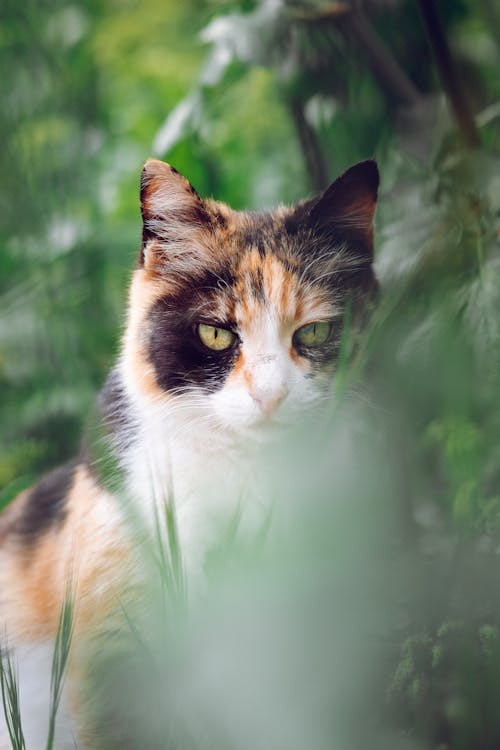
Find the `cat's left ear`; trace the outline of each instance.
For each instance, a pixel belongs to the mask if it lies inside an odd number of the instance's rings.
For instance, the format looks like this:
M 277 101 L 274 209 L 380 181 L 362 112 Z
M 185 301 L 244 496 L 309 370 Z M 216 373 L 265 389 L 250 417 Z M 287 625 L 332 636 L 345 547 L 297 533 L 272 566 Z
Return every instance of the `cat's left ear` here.
M 152 271 L 160 270 L 160 266 L 167 265 L 169 260 L 174 261 L 179 252 L 183 252 L 183 246 L 189 247 L 190 240 L 197 231 L 206 227 L 210 221 L 202 199 L 188 181 L 171 165 L 156 159 L 147 159 L 141 174 L 140 193 L 141 211 L 143 222 L 142 248 L 139 261 L 142 266 Z
M 351 167 L 339 177 L 316 199 L 309 204 L 308 224 L 324 232 L 328 232 L 340 239 L 353 240 L 358 248 L 363 250 L 366 254 L 373 255 L 373 221 L 377 198 L 379 182 L 379 173 L 376 160 L 370 159 L 358 163 Z

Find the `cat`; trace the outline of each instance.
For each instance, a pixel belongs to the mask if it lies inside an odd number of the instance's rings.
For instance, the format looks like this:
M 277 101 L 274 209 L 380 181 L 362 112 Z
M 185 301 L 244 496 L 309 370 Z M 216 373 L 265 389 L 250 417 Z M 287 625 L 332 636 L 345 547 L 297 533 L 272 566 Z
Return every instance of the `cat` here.
M 114 613 L 122 593 L 134 584 L 137 561 L 129 529 L 129 516 L 135 512 L 152 531 L 165 497 L 174 497 L 178 538 L 188 584 L 202 570 L 228 503 L 256 530 L 266 513 L 252 489 L 257 480 L 252 456 L 264 445 L 267 452 L 274 432 L 323 407 L 330 391 L 340 350 L 346 310 L 354 322 L 361 321 L 378 288 L 373 269 L 373 221 L 379 181 L 377 162 L 368 159 L 349 168 L 318 197 L 266 212 L 238 212 L 221 203 L 201 198 L 188 181 L 166 162 L 147 160 L 141 176 L 142 245 L 130 287 L 127 319 L 120 355 L 99 399 L 100 433 L 78 459 L 44 477 L 37 486 L 22 493 L 0 516 L 0 628 L 18 665 L 24 728 L 28 750 L 45 747 L 48 717 L 50 661 L 61 606 L 71 577 L 75 599 L 74 636 L 76 643 Z M 55 748 L 92 747 L 78 712 L 78 667 L 70 668 L 59 716 Z M 115 463 L 127 501 L 126 505 L 101 471 L 109 455 Z M 0 720 L 0 749 L 5 750 L 10 743 Z

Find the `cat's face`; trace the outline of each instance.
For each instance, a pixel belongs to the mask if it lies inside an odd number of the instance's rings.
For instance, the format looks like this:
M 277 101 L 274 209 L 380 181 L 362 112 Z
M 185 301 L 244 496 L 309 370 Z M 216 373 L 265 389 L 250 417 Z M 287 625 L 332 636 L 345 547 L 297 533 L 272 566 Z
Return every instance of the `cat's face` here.
M 270 423 L 284 423 L 322 403 L 337 364 L 347 305 L 355 316 L 374 292 L 375 283 L 372 271 L 372 223 L 379 177 L 375 163 L 368 160 L 348 170 L 320 197 L 291 207 L 263 213 L 236 213 L 223 204 L 202 200 L 183 177 L 165 163 L 150 159 L 143 170 L 141 200 L 144 225 L 140 265 L 133 278 L 123 359 L 128 383 L 159 410 L 177 407 L 179 412 L 214 429 L 246 432 Z

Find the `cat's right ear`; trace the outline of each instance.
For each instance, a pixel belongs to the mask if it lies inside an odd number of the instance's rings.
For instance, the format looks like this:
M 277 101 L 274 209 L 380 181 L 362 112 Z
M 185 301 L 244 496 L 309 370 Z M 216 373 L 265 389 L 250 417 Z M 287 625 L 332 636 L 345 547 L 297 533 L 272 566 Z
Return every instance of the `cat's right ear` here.
M 143 221 L 142 244 L 139 260 L 140 265 L 152 272 L 158 271 L 168 261 L 169 247 L 175 255 L 175 249 L 190 239 L 195 231 L 204 228 L 209 220 L 203 201 L 188 181 L 171 165 L 156 159 L 148 159 L 145 164 L 141 173 L 140 190 L 141 213 Z
M 336 242 L 345 241 L 356 246 L 357 252 L 371 260 L 373 256 L 373 222 L 379 183 L 379 172 L 375 160 L 369 159 L 353 165 L 335 180 L 320 196 L 307 202 L 299 209 L 304 223 L 325 235 L 330 235 Z

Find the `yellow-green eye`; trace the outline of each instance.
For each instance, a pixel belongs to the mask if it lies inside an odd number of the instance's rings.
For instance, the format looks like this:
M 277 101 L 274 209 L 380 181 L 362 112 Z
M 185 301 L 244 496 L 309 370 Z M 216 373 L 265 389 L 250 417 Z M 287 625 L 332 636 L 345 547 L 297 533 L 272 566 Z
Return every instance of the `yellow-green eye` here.
M 227 329 L 216 326 L 200 323 L 197 327 L 197 333 L 202 343 L 207 347 L 213 350 L 220 351 L 226 350 L 232 346 L 236 339 L 236 335 Z
M 316 322 L 302 326 L 294 333 L 294 343 L 304 347 L 312 347 L 320 345 L 326 342 L 329 336 L 331 328 L 331 324 L 328 322 Z

